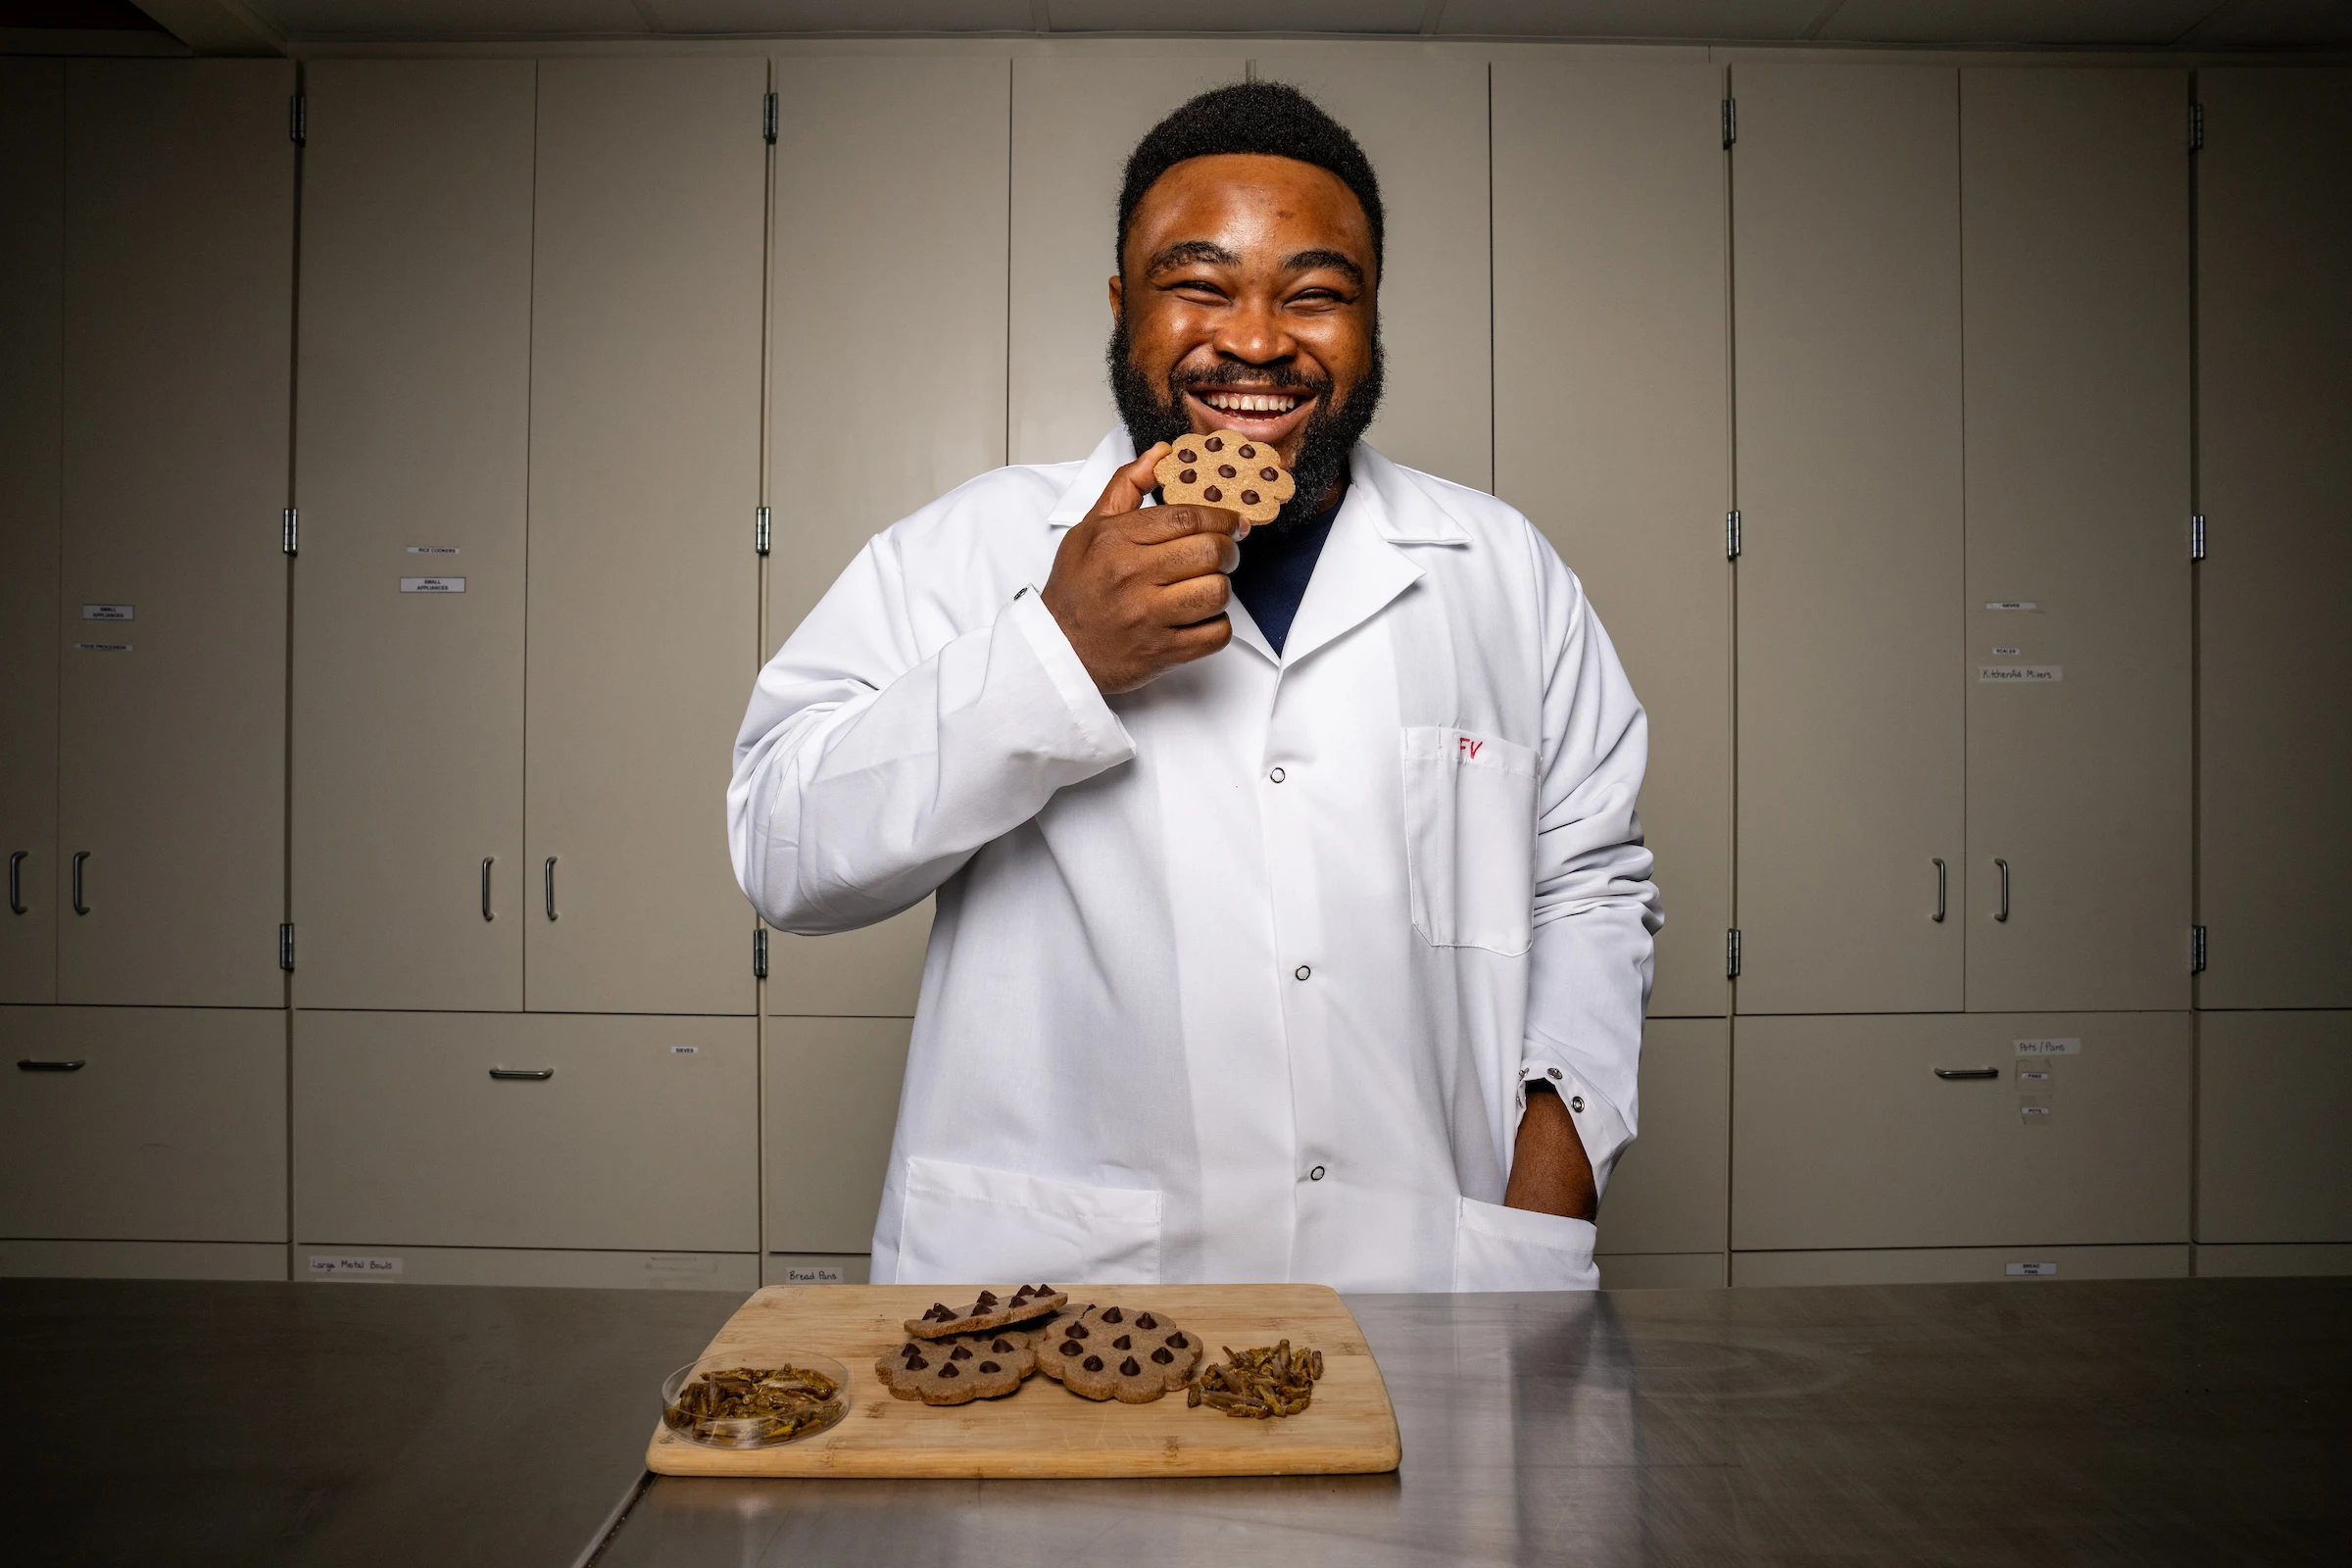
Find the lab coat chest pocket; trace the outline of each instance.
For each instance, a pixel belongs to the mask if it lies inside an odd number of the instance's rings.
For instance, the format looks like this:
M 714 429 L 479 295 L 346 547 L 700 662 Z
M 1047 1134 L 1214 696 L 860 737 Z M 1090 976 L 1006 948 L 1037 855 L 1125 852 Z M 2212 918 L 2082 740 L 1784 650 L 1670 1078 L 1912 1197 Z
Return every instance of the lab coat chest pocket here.
M 1412 918 L 1419 934 L 1433 946 L 1482 948 L 1512 956 L 1527 952 L 1531 943 L 1537 753 L 1516 743 L 1446 727 L 1406 727 L 1402 732 L 1403 809 Z
M 1592 1257 L 1597 1228 L 1588 1221 L 1506 1207 L 1462 1197 L 1458 1201 L 1452 1290 L 1462 1292 L 1589 1290 L 1598 1288 L 1597 1270 Z
M 1162 1195 L 1154 1190 L 1099 1187 L 1055 1178 L 916 1156 L 907 1162 L 898 1279 L 900 1283 L 990 1283 L 1011 1280 L 1109 1283 L 1158 1283 Z

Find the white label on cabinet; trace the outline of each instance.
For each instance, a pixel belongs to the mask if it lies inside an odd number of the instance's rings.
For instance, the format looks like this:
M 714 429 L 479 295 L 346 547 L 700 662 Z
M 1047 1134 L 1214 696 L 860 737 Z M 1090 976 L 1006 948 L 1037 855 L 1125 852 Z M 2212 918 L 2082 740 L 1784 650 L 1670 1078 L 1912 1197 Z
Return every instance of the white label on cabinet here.
M 716 1284 L 720 1259 L 712 1256 L 694 1254 L 655 1254 L 648 1257 L 644 1266 L 645 1277 L 650 1289 L 710 1289 Z
M 696 1055 L 699 1052 L 699 1047 L 690 1045 L 673 1045 L 668 1049 L 673 1055 Z
M 2031 601 L 1996 601 L 1985 603 L 1984 610 L 1992 612 L 2035 612 L 2039 611 L 2038 603 Z
M 77 642 L 72 645 L 75 650 L 102 653 L 125 653 L 133 651 L 133 645 L 125 643 L 105 643 Z
M 466 593 L 466 580 L 464 576 L 454 577 L 405 577 L 399 580 L 402 593 Z
M 446 546 L 407 546 L 407 553 L 411 554 L 440 556 L 440 555 L 455 556 L 461 553 L 460 547 Z
M 2023 1123 L 2028 1126 L 2038 1126 L 2047 1125 L 2053 1114 L 2052 1107 L 2046 1103 L 2025 1102 L 2020 1104 L 2020 1112 Z
M 2016 1074 L 2019 1085 L 2045 1090 L 2052 1083 L 2053 1073 L 2046 1068 L 2038 1069 L 2020 1068 Z
M 86 620 L 111 621 L 129 621 L 134 619 L 134 607 L 129 605 L 84 604 L 81 608 L 82 618 Z
M 1989 651 L 1991 657 L 1999 658 L 2006 657 L 2018 657 L 2022 650 L 2018 647 L 1993 646 Z
M 2005 1274 L 2014 1277 L 2052 1277 L 2058 1273 L 2058 1265 L 2053 1261 L 2031 1261 L 2027 1262 L 2011 1262 L 2005 1265 Z
M 339 1279 L 389 1280 L 403 1275 L 404 1265 L 402 1257 L 311 1254 L 308 1260 L 308 1272 L 316 1278 Z
M 2064 1038 L 2019 1039 L 2014 1041 L 2015 1054 L 2020 1056 L 2048 1055 L 2069 1055 L 2081 1054 L 2082 1046 L 2081 1038 Z
M 1980 667 L 1978 677 L 1981 683 L 2056 683 L 2063 681 L 2063 665 L 1986 665 Z
M 817 1284 L 844 1284 L 844 1272 L 837 1267 L 819 1266 L 786 1265 L 786 1283 L 799 1285 Z

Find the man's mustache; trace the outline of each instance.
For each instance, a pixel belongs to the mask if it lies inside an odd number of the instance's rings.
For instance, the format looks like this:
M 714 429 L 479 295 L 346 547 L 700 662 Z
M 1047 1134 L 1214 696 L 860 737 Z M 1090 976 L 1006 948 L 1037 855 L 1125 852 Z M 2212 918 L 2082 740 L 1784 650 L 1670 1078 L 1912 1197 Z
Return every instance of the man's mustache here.
M 1332 391 L 1331 377 L 1310 375 L 1294 366 L 1256 367 L 1227 363 L 1213 368 L 1171 370 L 1169 378 L 1171 401 L 1183 392 L 1203 388 L 1245 387 L 1256 391 L 1297 390 L 1320 396 Z

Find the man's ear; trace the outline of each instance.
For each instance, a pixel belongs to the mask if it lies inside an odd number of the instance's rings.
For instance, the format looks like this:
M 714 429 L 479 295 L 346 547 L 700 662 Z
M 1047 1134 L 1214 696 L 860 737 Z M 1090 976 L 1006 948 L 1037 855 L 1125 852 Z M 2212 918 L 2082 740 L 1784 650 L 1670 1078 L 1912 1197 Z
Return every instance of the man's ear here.
M 1114 322 L 1123 319 L 1123 275 L 1113 274 L 1108 279 L 1107 292 L 1109 304 Z

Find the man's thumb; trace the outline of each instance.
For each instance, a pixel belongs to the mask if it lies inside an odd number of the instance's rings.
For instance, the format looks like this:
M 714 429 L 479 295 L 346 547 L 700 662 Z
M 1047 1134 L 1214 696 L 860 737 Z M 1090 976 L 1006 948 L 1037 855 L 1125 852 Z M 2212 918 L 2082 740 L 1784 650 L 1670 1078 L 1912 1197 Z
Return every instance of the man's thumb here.
M 1113 474 L 1088 515 L 1096 517 L 1123 514 L 1138 510 L 1146 497 L 1158 484 L 1152 468 L 1170 448 L 1163 442 L 1155 445 Z

